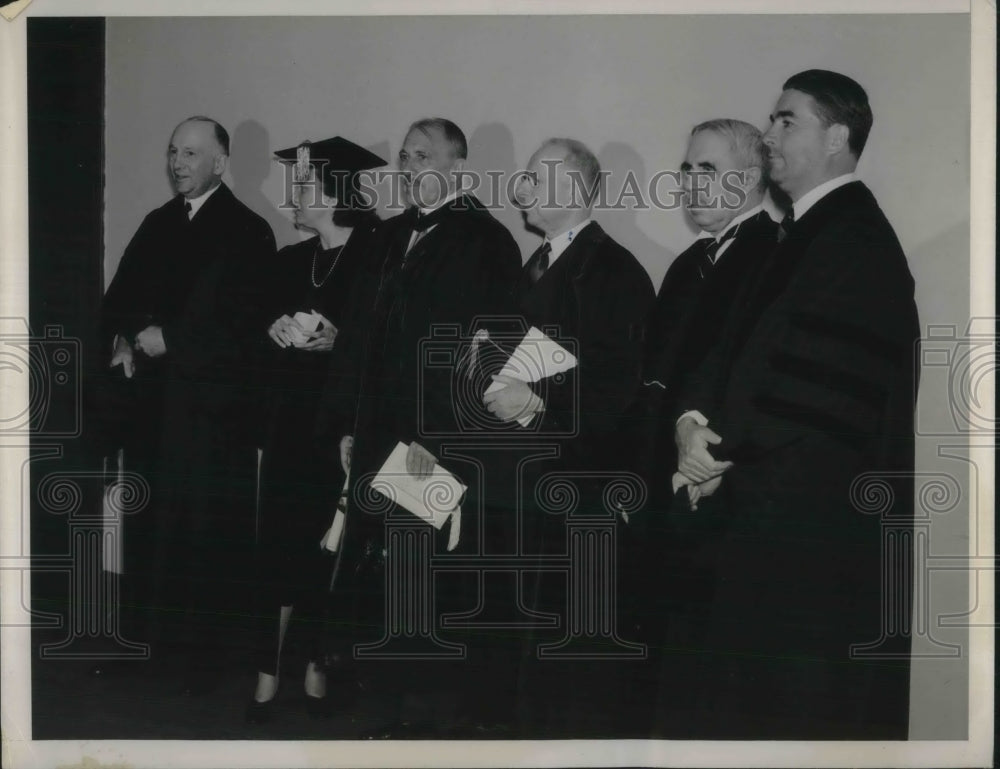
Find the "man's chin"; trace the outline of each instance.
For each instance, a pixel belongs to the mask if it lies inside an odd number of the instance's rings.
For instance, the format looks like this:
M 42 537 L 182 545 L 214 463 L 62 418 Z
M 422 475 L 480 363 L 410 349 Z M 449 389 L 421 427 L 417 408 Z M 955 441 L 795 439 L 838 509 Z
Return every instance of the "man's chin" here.
M 411 201 L 421 209 L 430 210 L 437 208 L 444 199 L 444 195 L 418 195 Z
M 701 209 L 694 209 L 688 208 L 687 213 L 692 222 L 703 229 L 712 223 L 712 211 Z
M 522 208 L 522 213 L 527 224 L 536 228 L 542 229 L 544 223 L 535 206 L 529 206 L 531 207 Z

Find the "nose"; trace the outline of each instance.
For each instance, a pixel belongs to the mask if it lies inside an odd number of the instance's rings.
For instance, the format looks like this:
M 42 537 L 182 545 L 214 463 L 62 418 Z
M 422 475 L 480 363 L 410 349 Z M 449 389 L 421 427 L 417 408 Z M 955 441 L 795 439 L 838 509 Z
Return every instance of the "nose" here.
M 773 124 L 764 132 L 762 140 L 764 144 L 769 147 L 773 147 L 776 143 L 774 135 L 775 124 Z
M 514 202 L 517 203 L 523 204 L 525 195 L 524 191 L 526 184 L 526 180 L 522 178 L 517 181 L 514 190 Z
M 514 200 L 512 202 L 523 207 L 527 207 L 530 203 L 530 194 L 533 188 L 526 176 L 521 176 L 517 181 L 514 188 L 513 196 Z

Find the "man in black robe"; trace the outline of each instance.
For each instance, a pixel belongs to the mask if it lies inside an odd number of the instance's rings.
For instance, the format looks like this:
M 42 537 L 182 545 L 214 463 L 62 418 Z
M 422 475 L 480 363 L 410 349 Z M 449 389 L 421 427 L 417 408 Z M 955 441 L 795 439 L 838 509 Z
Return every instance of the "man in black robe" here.
M 567 526 L 571 517 L 606 518 L 605 489 L 622 467 L 620 459 L 622 418 L 640 383 L 644 322 L 655 297 L 650 277 L 636 258 L 590 217 L 602 181 L 598 160 L 586 146 L 574 139 L 556 138 L 548 140 L 533 154 L 516 190 L 516 202 L 523 208 L 528 226 L 544 233 L 544 240 L 522 269 L 520 301 L 525 324 L 540 329 L 578 358 L 574 368 L 530 385 L 512 378 L 500 378 L 503 388 L 484 396 L 488 409 L 504 422 L 520 424 L 519 431 L 539 448 L 552 447 L 556 455 L 511 468 L 524 483 L 516 505 L 522 517 L 522 553 L 544 560 L 568 555 Z M 562 659 L 542 660 L 537 657 L 537 644 L 557 642 L 568 633 L 570 596 L 574 579 L 599 582 L 597 592 L 609 590 L 614 582 L 600 581 L 595 574 L 564 575 L 541 572 L 525 575 L 532 608 L 558 616 L 560 625 L 553 631 L 538 630 L 528 637 L 521 673 L 523 687 L 520 705 L 523 736 L 616 737 L 628 719 L 628 708 L 621 700 L 628 690 L 629 661 L 623 669 L 609 657 L 581 661 Z M 575 488 L 578 503 L 573 510 L 556 511 L 559 484 L 564 481 Z M 619 652 L 613 632 L 600 640 L 593 652 Z M 617 591 L 602 608 L 612 613 Z M 616 702 L 613 708 L 595 706 L 595 701 Z M 605 581 L 615 576 L 602 570 Z M 620 531 L 624 519 L 614 522 Z
M 775 247 L 777 226 L 762 207 L 767 181 L 762 134 L 754 125 L 738 120 L 718 118 L 693 127 L 681 168 L 687 215 L 701 230 L 697 239 L 672 262 L 665 276 L 647 326 L 643 386 L 629 416 L 635 463 L 649 491 L 648 509 L 634 515 L 627 530 L 631 559 L 623 563 L 622 596 L 628 599 L 626 621 L 649 646 L 649 685 L 656 685 L 663 648 L 688 648 L 698 641 L 689 634 L 692 624 L 687 615 L 704 610 L 711 598 L 711 560 L 715 551 L 713 537 L 671 528 L 667 511 L 673 503 L 674 490 L 672 480 L 678 462 L 674 438 L 678 394 L 720 336 L 740 290 L 754 277 L 768 253 Z M 671 701 L 676 694 L 664 688 L 659 694 Z M 650 692 L 651 705 L 657 692 Z M 682 502 L 688 501 L 685 487 Z
M 102 327 L 111 355 L 112 379 L 120 373 L 116 402 L 110 410 L 111 434 L 123 441 L 127 468 L 144 474 L 153 489 L 151 505 L 126 521 L 125 572 L 133 585 L 132 604 L 153 601 L 169 615 L 184 617 L 180 636 L 186 640 L 190 688 L 197 689 L 204 680 L 200 668 L 215 667 L 218 653 L 202 647 L 214 634 L 212 615 L 239 609 L 239 586 L 248 574 L 246 557 L 253 539 L 256 458 L 257 396 L 248 383 L 254 381 L 256 340 L 266 332 L 260 277 L 276 252 L 273 234 L 264 220 L 238 201 L 221 179 L 229 158 L 229 138 L 224 128 L 209 117 L 192 117 L 176 127 L 169 142 L 168 167 L 177 196 L 146 217 L 128 246 L 104 299 Z
M 673 496 L 669 473 L 676 465 L 673 416 L 678 391 L 682 390 L 686 379 L 700 364 L 721 333 L 739 290 L 755 275 L 767 253 L 775 247 L 777 226 L 762 207 L 767 180 L 761 132 L 748 122 L 720 118 L 693 127 L 682 167 L 685 195 L 685 209 L 692 222 L 701 229 L 696 240 L 672 262 L 664 278 L 647 324 L 642 397 L 648 410 L 638 428 L 656 427 L 647 438 L 655 441 L 654 445 L 642 444 L 641 452 L 647 471 L 645 479 L 654 495 L 668 499 Z
M 678 686 L 677 736 L 773 739 L 906 739 L 908 722 L 910 553 L 885 550 L 894 541 L 908 543 L 912 524 L 915 357 L 919 330 L 912 278 L 897 238 L 868 188 L 853 175 L 873 122 L 867 95 L 858 83 L 837 73 L 812 69 L 791 77 L 785 84 L 765 135 L 771 179 L 793 202 L 779 229 L 779 243 L 739 301 L 725 332 L 681 398 L 676 431 L 680 470 L 703 496 L 689 521 L 716 530 L 715 591 L 707 624 L 708 647 L 691 656 Z M 888 493 L 883 509 L 871 511 L 868 495 L 872 474 Z
M 398 442 L 407 443 L 406 472 L 425 479 L 438 462 L 470 487 L 462 506 L 461 535 L 456 552 L 475 552 L 480 522 L 476 468 L 444 457 L 442 447 L 460 441 L 476 408 L 487 418 L 478 400 L 458 395 L 469 386 L 456 366 L 476 329 L 476 318 L 513 316 L 520 257 L 512 236 L 473 196 L 462 192 L 457 184 L 468 151 L 465 136 L 453 122 L 433 117 L 411 125 L 399 154 L 404 192 L 414 206 L 380 225 L 356 285 L 348 315 L 334 350 L 320 431 L 333 446 L 339 445 L 343 469 L 350 472 L 348 511 L 335 590 L 334 623 L 345 630 L 338 642 L 342 654 L 350 658 L 358 644 L 376 642 L 401 628 L 388 626 L 385 610 L 386 519 L 418 520 L 374 491 L 370 483 Z M 398 663 L 398 672 L 387 659 L 356 659 L 355 672 L 363 677 L 378 676 L 391 708 L 388 735 L 401 737 L 438 733 L 457 717 L 461 700 L 487 704 L 482 695 L 461 682 L 473 680 L 469 666 L 420 662 Z M 444 589 L 436 582 L 434 628 L 443 609 L 475 609 L 475 595 L 465 590 Z M 434 552 L 444 554 L 454 519 L 435 534 Z M 446 349 L 442 358 L 429 351 L 443 330 Z

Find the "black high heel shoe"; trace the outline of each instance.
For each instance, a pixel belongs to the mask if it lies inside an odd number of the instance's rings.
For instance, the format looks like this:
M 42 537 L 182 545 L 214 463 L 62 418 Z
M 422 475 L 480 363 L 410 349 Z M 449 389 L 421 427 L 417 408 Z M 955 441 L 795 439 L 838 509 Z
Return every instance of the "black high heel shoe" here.
M 325 718 L 331 716 L 333 712 L 331 704 L 332 701 L 327 690 L 322 696 L 315 696 L 306 691 L 305 695 L 306 711 L 309 716 L 313 718 Z M 307 681 L 310 667 L 314 669 L 316 673 L 322 676 L 324 683 L 324 690 L 326 689 L 328 666 L 325 661 L 318 665 L 314 662 L 310 662 L 307 668 Z
M 305 696 L 307 714 L 314 718 L 328 718 L 334 715 L 351 709 L 358 701 L 363 690 L 363 685 L 357 680 L 352 678 L 338 681 L 335 696 L 331 696 L 329 691 L 322 697 L 317 697 L 307 694 Z
M 252 724 L 259 725 L 267 723 L 271 721 L 273 716 L 273 709 L 274 697 L 272 699 L 262 702 L 252 699 L 248 704 L 245 713 L 245 719 L 247 723 Z
M 306 704 L 306 712 L 312 718 L 322 719 L 331 717 L 334 713 L 334 708 L 332 704 L 332 700 L 327 694 L 322 697 L 316 697 L 308 694 L 305 696 Z

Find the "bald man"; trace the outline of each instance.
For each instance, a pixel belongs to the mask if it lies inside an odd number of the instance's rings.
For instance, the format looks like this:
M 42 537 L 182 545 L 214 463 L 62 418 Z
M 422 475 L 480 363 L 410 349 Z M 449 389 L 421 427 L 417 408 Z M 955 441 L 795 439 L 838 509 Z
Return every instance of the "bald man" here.
M 656 297 L 649 276 L 634 255 L 615 240 L 591 217 L 603 177 L 594 153 L 576 139 L 554 137 L 543 142 L 530 159 L 514 193 L 529 228 L 545 236 L 522 269 L 520 302 L 526 326 L 542 329 L 570 347 L 579 363 L 564 375 L 531 386 L 507 377 L 497 377 L 506 386 L 485 395 L 486 406 L 500 421 L 520 423 L 522 433 L 540 448 L 555 448 L 553 457 L 525 463 L 519 505 L 524 554 L 550 560 L 567 554 L 569 516 L 605 516 L 605 488 L 620 466 L 622 418 L 640 383 L 645 318 Z M 607 656 L 597 660 L 542 660 L 535 649 L 538 642 L 557 642 L 566 632 L 565 624 L 556 629 L 535 628 L 528 636 L 519 676 L 521 736 L 600 738 L 628 734 L 635 722 L 630 677 L 640 670 L 631 660 L 621 664 Z M 527 598 L 533 609 L 561 615 L 560 622 L 567 622 L 571 591 L 570 582 L 542 569 L 525 575 Z M 553 515 L 549 498 L 552 478 L 568 478 L 579 490 L 579 503 L 571 513 Z M 615 702 L 614 708 L 598 707 L 597 702 Z M 519 460 L 517 453 L 509 452 L 507 459 Z
M 210 118 L 197 116 L 181 122 L 172 133 L 168 149 L 168 172 L 176 196 L 145 218 L 126 249 L 103 303 L 102 331 L 110 352 L 108 383 L 118 389 L 108 431 L 124 445 L 127 469 L 141 473 L 152 485 L 151 504 L 126 522 L 126 604 L 142 609 L 160 607 L 170 615 L 187 617 L 180 636 L 188 641 L 189 676 L 185 688 L 193 692 L 203 688 L 207 678 L 197 668 L 216 664 L 202 647 L 212 633 L 194 629 L 193 618 L 204 609 L 232 608 L 234 599 L 222 585 L 239 583 L 242 558 L 252 541 L 256 449 L 253 434 L 255 394 L 248 388 L 256 339 L 266 331 L 267 318 L 260 317 L 260 268 L 275 256 L 275 238 L 266 222 L 241 203 L 221 180 L 230 156 L 227 130 Z

